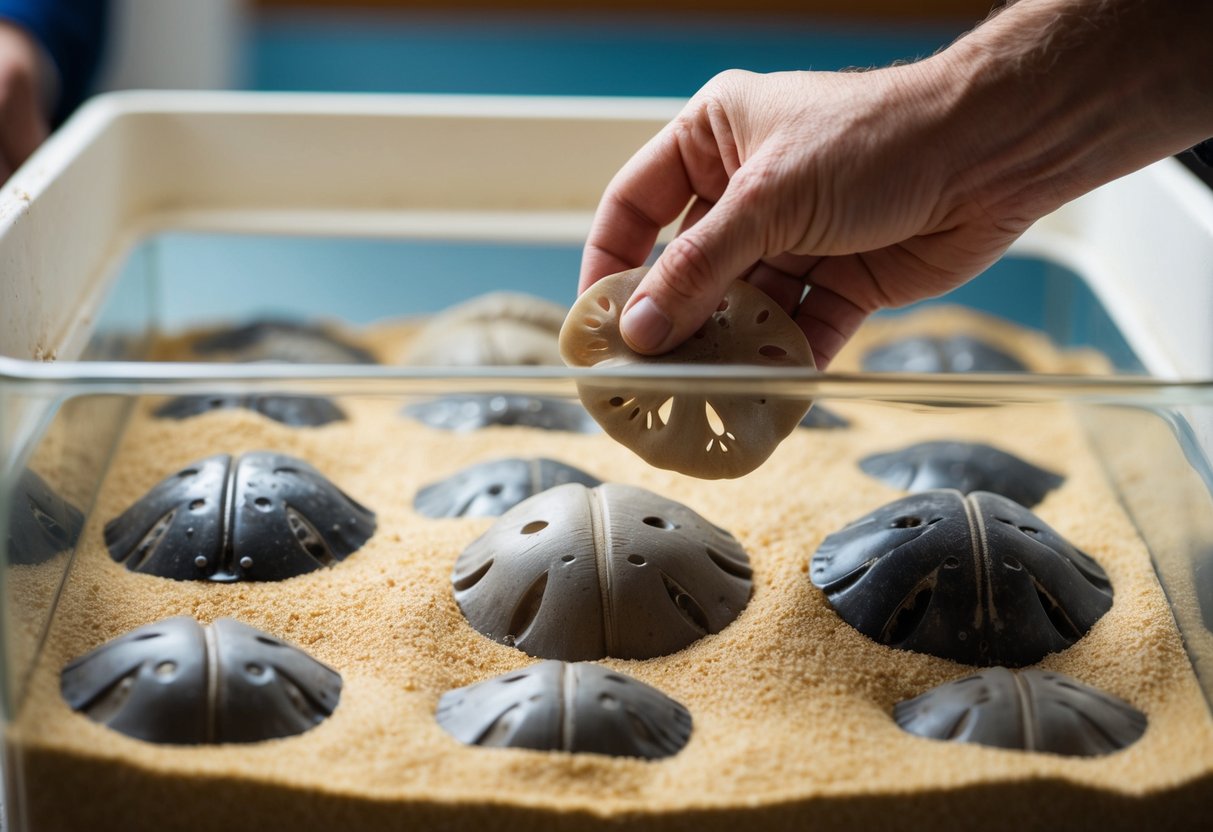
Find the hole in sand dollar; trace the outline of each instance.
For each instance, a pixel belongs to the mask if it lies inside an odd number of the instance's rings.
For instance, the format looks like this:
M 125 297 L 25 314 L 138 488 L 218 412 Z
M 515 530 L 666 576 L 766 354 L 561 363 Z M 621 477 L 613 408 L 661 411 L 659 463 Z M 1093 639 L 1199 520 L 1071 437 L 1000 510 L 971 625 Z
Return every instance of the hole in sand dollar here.
M 657 418 L 662 425 L 669 425 L 675 404 L 674 397 L 669 397 L 660 404 L 656 412 Z
M 534 534 L 548 527 L 549 524 L 545 521 L 539 520 L 541 521 L 533 521 L 528 523 L 521 528 L 521 533 L 527 535 Z

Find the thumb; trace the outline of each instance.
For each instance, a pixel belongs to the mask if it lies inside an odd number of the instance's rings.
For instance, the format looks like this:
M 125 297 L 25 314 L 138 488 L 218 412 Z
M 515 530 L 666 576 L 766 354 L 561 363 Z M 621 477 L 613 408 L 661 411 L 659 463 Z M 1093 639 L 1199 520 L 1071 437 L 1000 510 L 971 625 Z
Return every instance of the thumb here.
M 643 354 L 661 354 L 678 346 L 702 326 L 717 308 L 729 285 L 766 255 L 764 228 L 767 224 L 757 200 L 738 187 L 741 177 L 734 177 L 722 197 L 697 223 L 670 242 L 641 282 L 625 307 L 620 326 L 623 337 L 632 349 Z

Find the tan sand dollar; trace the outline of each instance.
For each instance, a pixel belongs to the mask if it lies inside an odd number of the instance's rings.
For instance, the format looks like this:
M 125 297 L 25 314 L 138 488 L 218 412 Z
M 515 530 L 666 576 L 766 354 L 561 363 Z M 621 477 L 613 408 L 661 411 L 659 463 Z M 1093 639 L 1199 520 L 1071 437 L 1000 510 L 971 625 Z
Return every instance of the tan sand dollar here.
M 734 395 L 703 396 L 690 393 L 624 389 L 596 382 L 580 382 L 579 390 L 584 406 L 608 434 L 653 465 L 706 479 L 741 477 L 758 467 L 797 425 L 810 405 L 809 401 Z M 708 322 L 686 342 L 669 353 L 655 357 L 641 355 L 628 348 L 619 330 L 620 312 L 648 269 L 640 268 L 604 278 L 588 289 L 572 307 L 560 333 L 561 355 L 569 366 L 616 367 L 627 364 L 749 364 L 775 368 L 814 367 L 811 350 L 802 331 L 767 294 L 743 281 L 734 282 Z
M 458 366 L 559 365 L 560 359 L 557 337 L 566 312 L 562 306 L 538 297 L 515 292 L 492 292 L 452 307 L 436 315 L 416 337 L 404 358 L 405 363 L 412 365 Z

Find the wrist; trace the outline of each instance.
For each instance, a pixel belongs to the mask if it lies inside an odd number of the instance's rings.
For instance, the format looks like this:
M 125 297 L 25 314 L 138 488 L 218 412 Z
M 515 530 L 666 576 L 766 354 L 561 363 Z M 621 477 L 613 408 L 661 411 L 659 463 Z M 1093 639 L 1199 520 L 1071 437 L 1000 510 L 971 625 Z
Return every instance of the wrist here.
M 1198 82 L 1213 62 L 1213 5 L 1205 0 L 1022 0 L 923 64 L 923 71 L 931 75 L 947 103 L 940 133 L 940 148 L 954 166 L 951 188 L 956 202 L 973 202 L 992 216 L 1008 218 L 1025 225 L 1096 186 L 1213 136 L 1213 89 Z

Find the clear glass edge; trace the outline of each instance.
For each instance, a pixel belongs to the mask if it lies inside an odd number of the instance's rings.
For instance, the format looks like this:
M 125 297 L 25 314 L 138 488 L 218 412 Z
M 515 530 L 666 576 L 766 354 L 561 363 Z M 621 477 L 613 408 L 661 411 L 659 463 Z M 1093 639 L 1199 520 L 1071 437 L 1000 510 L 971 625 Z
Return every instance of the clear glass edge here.
M 1124 375 L 833 373 L 796 368 L 774 368 L 745 365 L 692 366 L 657 364 L 636 364 L 603 368 L 533 367 L 410 367 L 406 366 L 125 362 L 70 362 L 36 363 L 0 357 L 0 385 L 13 387 L 13 393 L 64 396 L 92 394 L 147 395 L 212 392 L 216 390 L 359 395 L 446 393 L 488 389 L 520 393 L 569 395 L 578 384 L 595 383 L 625 384 L 633 388 L 704 394 L 754 394 L 812 398 L 926 402 L 979 401 L 1003 403 L 1072 400 L 1110 402 L 1148 406 L 1213 403 L 1213 379 L 1176 380 Z

